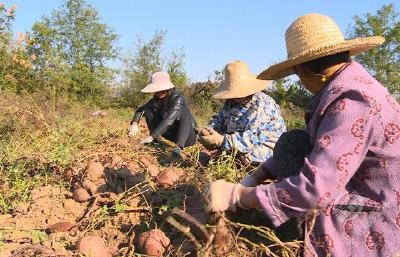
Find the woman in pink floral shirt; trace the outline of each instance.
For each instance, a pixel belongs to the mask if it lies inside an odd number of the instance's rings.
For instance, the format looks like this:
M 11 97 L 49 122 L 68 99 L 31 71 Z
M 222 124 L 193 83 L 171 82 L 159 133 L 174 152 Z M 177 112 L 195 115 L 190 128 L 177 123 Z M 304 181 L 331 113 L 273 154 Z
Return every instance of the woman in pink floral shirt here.
M 314 94 L 305 130 L 310 135 L 310 143 L 314 149 L 304 157 L 304 163 L 298 173 L 267 185 L 257 185 L 267 178 L 277 178 L 278 163 L 272 157 L 239 184 L 233 184 L 220 180 L 212 183 L 208 191 L 211 211 L 234 210 L 236 206 L 243 208 L 260 208 L 269 217 L 275 226 L 279 226 L 290 218 L 306 215 L 307 219 L 305 237 L 304 256 L 394 256 L 400 255 L 400 106 L 381 84 L 377 81 L 358 63 L 351 60 L 350 56 L 366 51 L 382 43 L 384 39 L 380 37 L 359 38 L 345 41 L 335 22 L 327 16 L 316 14 L 309 14 L 296 19 L 286 32 L 286 42 L 288 54 L 288 60 L 271 67 L 258 76 L 263 79 L 276 79 L 295 73 L 306 88 Z M 314 222 L 311 222 L 313 210 L 319 210 Z

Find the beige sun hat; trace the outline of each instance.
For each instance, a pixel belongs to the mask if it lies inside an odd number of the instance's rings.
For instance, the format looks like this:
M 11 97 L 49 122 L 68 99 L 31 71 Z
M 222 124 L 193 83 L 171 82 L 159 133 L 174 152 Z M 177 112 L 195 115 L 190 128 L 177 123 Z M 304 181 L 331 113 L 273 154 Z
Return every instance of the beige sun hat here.
M 166 90 L 173 88 L 174 88 L 174 86 L 170 80 L 170 75 L 166 72 L 156 72 L 152 74 L 151 79 L 151 83 L 141 90 L 142 93 L 153 93 Z
M 307 14 L 296 19 L 289 27 L 286 31 L 285 37 L 287 52 L 287 60 L 271 66 L 257 76 L 261 79 L 278 79 L 289 75 L 294 74 L 294 66 L 325 56 L 331 55 L 342 52 L 349 51 L 351 55 L 357 55 L 381 44 L 386 40 L 380 36 L 367 37 L 345 40 L 337 24 L 330 17 L 319 14 Z
M 267 88 L 271 83 L 271 81 L 268 81 L 257 79 L 255 75 L 251 74 L 250 70 L 248 68 L 247 64 L 241 61 L 235 61 L 230 63 L 225 66 L 225 79 L 217 90 L 217 92 L 212 96 L 215 98 L 223 99 L 242 98 L 254 94 L 263 90 Z

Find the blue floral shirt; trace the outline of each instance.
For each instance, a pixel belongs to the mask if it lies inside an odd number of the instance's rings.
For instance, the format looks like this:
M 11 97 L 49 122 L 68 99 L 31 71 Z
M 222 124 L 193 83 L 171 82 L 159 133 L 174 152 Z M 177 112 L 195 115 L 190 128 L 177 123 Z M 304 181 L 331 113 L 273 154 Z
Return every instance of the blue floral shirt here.
M 223 108 L 213 119 L 208 126 L 224 136 L 225 137 L 222 148 L 225 150 L 235 150 L 245 155 L 247 159 L 255 162 L 260 163 L 272 156 L 274 146 L 281 134 L 287 130 L 283 119 L 281 115 L 280 108 L 272 98 L 263 92 L 260 92 L 253 95 L 252 99 L 244 105 L 239 104 L 229 100 L 226 101 Z

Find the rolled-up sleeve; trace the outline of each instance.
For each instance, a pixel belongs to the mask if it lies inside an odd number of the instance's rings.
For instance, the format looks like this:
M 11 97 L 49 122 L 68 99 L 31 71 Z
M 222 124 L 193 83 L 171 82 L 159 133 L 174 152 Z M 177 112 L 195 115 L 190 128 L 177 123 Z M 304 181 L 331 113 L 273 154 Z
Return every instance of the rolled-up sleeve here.
M 299 216 L 310 211 L 315 208 L 326 210 L 341 196 L 347 183 L 358 169 L 373 141 L 374 125 L 376 118 L 369 110 L 370 106 L 360 95 L 349 97 L 343 97 L 333 102 L 326 111 L 317 129 L 313 150 L 306 158 L 299 175 L 286 178 L 276 183 L 258 186 L 256 190 L 257 197 L 265 213 L 272 221 L 275 226 L 279 226 L 290 218 Z M 270 161 L 264 165 L 266 169 L 270 169 L 274 164 Z

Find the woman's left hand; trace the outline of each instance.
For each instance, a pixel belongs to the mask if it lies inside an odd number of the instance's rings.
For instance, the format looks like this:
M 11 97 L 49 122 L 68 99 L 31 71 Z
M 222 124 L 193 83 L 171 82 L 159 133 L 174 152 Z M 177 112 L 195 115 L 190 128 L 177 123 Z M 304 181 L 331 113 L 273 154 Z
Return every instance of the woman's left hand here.
M 211 183 L 206 191 L 206 197 L 208 201 L 208 210 L 211 212 L 223 212 L 229 210 L 235 212 L 237 207 L 236 205 L 238 200 L 239 192 L 241 185 L 228 182 L 224 180 L 218 180 Z
M 210 128 L 206 129 L 207 133 L 201 132 L 201 134 L 199 136 L 199 140 L 204 146 L 212 148 L 219 147 L 223 144 L 224 139 L 224 135 L 219 134 L 219 133 L 214 130 Z

